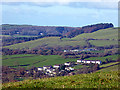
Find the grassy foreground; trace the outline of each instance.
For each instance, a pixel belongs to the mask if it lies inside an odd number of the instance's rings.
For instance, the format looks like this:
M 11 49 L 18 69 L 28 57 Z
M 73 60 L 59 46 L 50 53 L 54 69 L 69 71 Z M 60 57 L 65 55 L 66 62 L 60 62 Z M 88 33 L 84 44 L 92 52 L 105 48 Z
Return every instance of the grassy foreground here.
M 84 74 L 69 76 L 58 77 L 48 78 L 40 79 L 32 80 L 28 80 L 17 82 L 7 83 L 3 84 L 3 88 L 2 86 L 3 89 L 14 88 L 118 88 L 119 80 L 118 82 L 119 77 L 118 76 L 118 72 L 116 71 L 113 71 L 109 72 L 97 72 L 88 74 Z

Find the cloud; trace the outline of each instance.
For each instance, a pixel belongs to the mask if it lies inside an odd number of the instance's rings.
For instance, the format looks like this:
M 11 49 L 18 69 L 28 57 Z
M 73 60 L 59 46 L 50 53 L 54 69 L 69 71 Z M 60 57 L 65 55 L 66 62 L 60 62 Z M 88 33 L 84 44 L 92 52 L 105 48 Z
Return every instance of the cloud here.
M 117 9 L 118 7 L 118 3 L 116 2 L 85 2 L 79 3 L 81 2 L 75 3 L 77 2 L 73 3 L 70 3 L 69 6 L 79 8 L 79 7 L 86 8 L 90 8 L 103 9 Z
M 68 2 L 66 3 L 71 2 L 97 2 L 102 0 L 2 0 L 2 2 L 57 2 L 59 3 Z
M 62 6 L 67 6 L 77 8 L 89 8 L 104 9 L 117 9 L 118 7 L 118 1 L 120 0 L 28 0 L 30 1 L 26 0 L 9 0 L 9 3 L 8 0 L 2 0 L 2 4 L 5 5 L 28 5 L 33 6 L 48 7 L 61 5 Z

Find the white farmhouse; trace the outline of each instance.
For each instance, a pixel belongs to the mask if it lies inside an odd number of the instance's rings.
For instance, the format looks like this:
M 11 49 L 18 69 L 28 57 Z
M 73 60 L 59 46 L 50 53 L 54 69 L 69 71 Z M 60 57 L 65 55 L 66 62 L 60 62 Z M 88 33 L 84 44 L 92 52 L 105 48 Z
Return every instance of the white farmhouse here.
M 93 60 L 77 60 L 78 63 L 92 63 L 101 64 L 102 62 L 98 60 L 97 61 Z
M 81 63 L 83 61 L 81 60 L 77 60 L 78 63 Z
M 50 73 L 54 72 L 53 71 L 53 69 L 47 69 L 46 71 Z
M 91 59 L 91 63 L 96 63 L 96 61 L 92 61 Z
M 55 65 L 52 67 L 57 68 L 61 67 L 59 66 L 61 65 Z
M 69 69 L 73 71 L 74 69 L 75 68 L 69 67 Z
M 45 70 L 52 67 L 53 66 L 43 66 L 43 70 Z
M 42 71 L 44 69 L 42 67 L 38 67 L 38 71 Z
M 67 50 L 64 50 L 64 52 L 67 52 Z
M 73 71 L 75 69 L 71 67 L 65 67 L 65 70 L 69 71 Z
M 99 61 L 96 61 L 97 64 L 101 64 L 103 62 Z
M 68 66 L 72 63 L 69 62 L 65 62 L 67 63 L 64 63 L 64 65 Z
M 76 49 L 74 50 L 69 50 L 72 52 L 78 52 L 80 50 Z
M 91 61 L 87 61 L 86 59 L 86 63 L 91 63 Z

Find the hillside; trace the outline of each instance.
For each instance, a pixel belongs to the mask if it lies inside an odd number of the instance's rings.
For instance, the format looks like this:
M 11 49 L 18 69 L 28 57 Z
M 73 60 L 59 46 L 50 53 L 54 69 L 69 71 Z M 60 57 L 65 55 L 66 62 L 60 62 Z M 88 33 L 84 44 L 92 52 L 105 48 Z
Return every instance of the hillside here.
M 108 39 L 112 40 L 113 39 L 118 40 L 118 29 L 116 28 L 110 28 L 106 29 L 102 29 L 98 31 L 91 33 L 87 33 L 81 34 L 71 39 L 76 40 L 78 40 L 86 38 L 87 39 L 91 39 L 89 38 L 96 39 Z
M 26 42 L 21 43 L 8 46 L 4 46 L 11 49 L 17 49 L 30 48 L 30 49 L 41 46 L 51 46 L 49 47 L 58 46 L 62 46 L 62 47 L 67 45 L 72 46 L 78 46 L 76 45 L 84 46 L 88 44 L 86 41 L 86 39 L 92 39 L 88 41 L 90 42 L 89 43 L 96 46 L 103 46 L 108 45 L 106 46 L 113 45 L 117 45 L 118 43 L 118 29 L 116 28 L 111 28 L 107 29 L 103 29 L 92 33 L 84 33 L 79 35 L 75 37 L 70 39 L 71 38 L 62 38 L 62 39 L 59 37 L 47 37 L 39 39 Z
M 48 78 L 41 79 L 31 80 L 27 80 L 18 82 L 8 83 L 3 84 L 3 89 L 18 88 L 115 88 L 113 89 L 118 88 L 119 84 L 118 78 L 119 80 L 118 73 L 117 71 L 109 71 L 105 72 L 103 71 L 99 71 L 97 72 L 88 74 L 84 74 L 69 76 L 58 77 Z
M 29 35 L 37 36 L 52 35 L 57 35 L 69 37 L 73 37 L 79 34 L 84 33 L 89 33 L 102 29 L 111 28 L 109 27 L 114 27 L 112 23 L 98 23 L 100 24 L 89 25 L 81 27 L 73 27 L 57 26 L 40 26 L 24 25 L 17 25 L 5 24 L 1 25 L 2 27 L 2 34 L 5 35 L 12 35 L 10 36 L 15 35 L 24 35 L 31 36 Z
M 4 46 L 7 48 L 16 49 L 20 48 L 18 49 L 29 48 L 31 49 L 39 46 L 64 46 L 69 45 L 74 46 L 79 45 L 83 46 L 87 44 L 86 43 L 84 40 L 77 41 L 69 40 L 61 40 L 60 37 L 45 37 L 45 38 L 34 40 L 27 42 L 25 42 L 21 43 L 8 46 Z

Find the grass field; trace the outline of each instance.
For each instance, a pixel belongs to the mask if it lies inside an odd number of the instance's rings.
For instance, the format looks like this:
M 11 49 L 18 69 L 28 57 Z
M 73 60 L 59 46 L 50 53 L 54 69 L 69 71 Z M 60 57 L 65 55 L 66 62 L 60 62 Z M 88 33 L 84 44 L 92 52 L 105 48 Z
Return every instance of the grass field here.
M 34 36 L 24 35 L 12 35 L 12 37 L 36 37 L 38 36 Z M 11 37 L 11 35 L 0 35 L 0 37 Z
M 0 37 L 10 37 L 10 35 L 0 35 Z
M 32 36 L 26 35 L 13 35 L 13 37 L 38 37 L 36 36 L 30 35 Z
M 68 61 L 77 61 L 77 59 L 73 59 L 69 58 L 65 59 L 58 55 L 46 55 L 48 56 L 40 55 L 26 54 L 25 55 L 23 54 L 24 55 L 18 54 L 20 55 L 7 55 L 2 57 L 2 65 L 10 66 L 19 65 L 24 65 L 31 64 L 28 66 L 32 66 L 39 67 L 51 65 L 60 64 L 64 63 Z M 108 59 L 117 60 L 118 56 L 119 55 L 109 55 L 111 56 L 101 57 L 93 57 L 85 59 L 87 60 L 98 60 L 105 61 L 108 57 Z M 78 68 L 82 66 L 77 66 L 75 68 L 77 69 Z M 26 66 L 25 66 L 23 67 L 28 67 Z
M 58 37 L 48 37 L 44 38 L 31 41 L 21 43 L 8 46 L 4 46 L 12 49 L 16 49 L 20 48 L 18 49 L 27 48 L 31 48 L 29 49 L 34 48 L 42 45 L 51 46 L 64 46 L 69 45 L 74 46 L 79 45 L 83 46 L 87 44 L 86 43 L 84 40 L 78 41 L 64 40 L 60 40 L 60 38 Z
M 116 40 L 112 41 L 114 40 L 92 40 L 88 41 L 93 45 L 98 46 L 105 46 L 114 45 L 118 45 L 118 41 Z
M 39 67 L 45 66 L 48 65 L 46 66 L 51 65 L 60 64 L 64 63 L 68 61 L 75 61 L 78 59 L 65 59 L 60 56 L 56 55 L 50 55 L 46 56 L 40 55 L 5 55 L 7 56 L 3 56 L 2 61 L 2 65 L 11 66 L 18 65 L 22 65 L 31 64 L 28 66 L 32 66 Z M 37 64 L 32 64 L 35 63 Z M 27 67 L 26 65 L 25 67 Z
M 100 72 L 104 72 L 113 71 L 118 71 L 119 69 L 118 70 L 118 65 L 115 65 L 113 66 L 99 70 Z
M 91 33 L 87 33 L 81 34 L 71 39 L 77 40 L 84 39 L 84 38 L 89 39 L 89 38 L 98 39 L 108 39 L 112 40 L 113 39 L 117 40 L 118 38 L 118 29 L 116 28 L 107 28 L 109 29 L 104 29 Z
M 109 66 L 120 63 L 118 62 L 113 62 L 111 63 L 100 65 L 100 69 L 101 68 Z
M 105 61 L 106 59 L 117 60 L 118 59 L 118 55 L 108 55 L 110 56 L 100 57 L 92 57 L 84 59 L 86 60 L 98 60 Z
M 44 89 L 47 88 L 45 89 L 50 88 L 48 89 L 53 88 L 99 88 L 97 89 L 104 88 L 114 88 L 114 89 L 119 87 L 119 78 L 118 73 L 117 71 L 105 72 L 99 72 L 101 71 L 93 73 L 88 74 L 84 74 L 69 76 L 64 76 L 58 77 L 48 78 L 40 79 L 32 80 L 28 80 L 17 82 L 12 82 L 3 84 L 3 89 L 18 88 L 42 88 Z
M 72 68 L 76 69 L 79 69 L 83 67 L 83 65 L 81 64 L 79 65 L 77 65 Z

